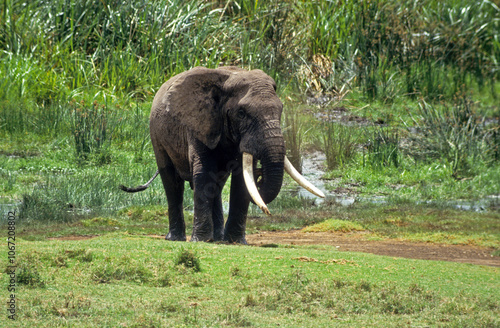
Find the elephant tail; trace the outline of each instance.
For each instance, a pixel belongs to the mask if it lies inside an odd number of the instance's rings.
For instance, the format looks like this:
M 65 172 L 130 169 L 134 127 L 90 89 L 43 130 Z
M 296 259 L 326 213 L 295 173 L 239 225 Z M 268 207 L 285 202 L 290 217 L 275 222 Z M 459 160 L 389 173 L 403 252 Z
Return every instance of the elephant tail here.
M 130 188 L 123 185 L 120 185 L 119 188 L 124 191 L 126 192 L 133 193 L 137 192 L 142 191 L 148 188 L 149 186 L 158 175 L 159 174 L 159 170 L 157 170 L 153 177 L 145 184 L 134 188 Z

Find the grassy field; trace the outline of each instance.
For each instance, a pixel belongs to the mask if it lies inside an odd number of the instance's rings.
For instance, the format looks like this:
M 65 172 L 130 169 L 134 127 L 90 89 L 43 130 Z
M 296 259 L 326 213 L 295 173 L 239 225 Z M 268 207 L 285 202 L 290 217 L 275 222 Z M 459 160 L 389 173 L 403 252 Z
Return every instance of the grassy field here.
M 471 265 L 387 258 L 373 255 L 340 252 L 329 246 L 260 248 L 213 244 L 170 243 L 147 235 L 164 235 L 168 229 L 166 200 L 162 186 L 157 181 L 146 192 L 130 195 L 118 190 L 120 184 L 132 186 L 146 182 L 156 169 L 147 126 L 152 99 L 159 86 L 171 76 L 198 65 L 214 68 L 225 65 L 262 69 L 276 80 L 284 108 L 282 123 L 288 155 L 297 168 L 318 151 L 326 157 L 319 167 L 304 167 L 304 174 L 316 174 L 328 197 L 324 202 L 298 196 L 296 186 L 286 177 L 281 194 L 270 206 L 273 217 L 264 217 L 257 208 L 251 206 L 247 232 L 306 228 L 318 231 L 354 229 L 373 241 L 390 239 L 483 247 L 500 256 L 500 101 L 500 10 L 494 2 L 453 0 L 445 1 L 237 1 L 163 0 L 126 2 L 89 0 L 79 1 L 5 0 L 0 3 L 0 231 L 8 235 L 8 211 L 16 209 L 17 320 L 8 327 L 101 326 L 153 327 L 168 326 L 204 327 L 329 326 L 364 327 L 368 326 L 499 327 L 499 269 Z M 189 234 L 192 223 L 192 191 L 186 187 L 184 206 Z M 1 245 L 0 270 L 2 286 L 8 285 L 6 246 Z M 66 236 L 99 236 L 89 240 L 65 241 L 48 239 Z M 351 206 L 340 206 L 342 198 L 355 199 Z M 225 188 L 222 199 L 226 205 L 230 194 Z
M 378 326 L 391 327 L 409 326 L 452 327 L 495 327 L 499 325 L 499 276 L 497 268 L 452 263 L 399 259 L 356 253 L 340 252 L 329 246 L 261 248 L 200 243 L 194 244 L 178 243 L 117 232 L 99 238 L 77 241 L 19 241 L 17 304 L 18 321 L 9 322 L 9 327 L 89 327 L 93 326 L 110 327 L 266 327 L 278 325 L 284 327 Z M 4 273 L 2 280 L 4 285 L 7 280 Z M 7 261 L 2 257 L 2 267 Z

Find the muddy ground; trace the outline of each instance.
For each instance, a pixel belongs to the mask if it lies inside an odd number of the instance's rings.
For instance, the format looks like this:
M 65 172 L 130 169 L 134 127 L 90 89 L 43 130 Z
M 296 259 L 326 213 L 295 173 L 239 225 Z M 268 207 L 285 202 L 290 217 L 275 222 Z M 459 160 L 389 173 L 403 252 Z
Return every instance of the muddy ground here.
M 450 261 L 457 262 L 500 267 L 500 257 L 491 255 L 493 251 L 492 249 L 480 247 L 463 245 L 449 245 L 426 243 L 407 242 L 394 240 L 372 241 L 363 239 L 363 233 L 348 233 L 350 234 L 327 232 L 322 232 L 306 233 L 299 230 L 293 231 L 263 232 L 256 234 L 248 235 L 247 240 L 250 245 L 259 246 L 288 245 L 326 245 L 335 246 L 340 251 L 362 252 L 387 256 L 417 259 L 428 260 Z

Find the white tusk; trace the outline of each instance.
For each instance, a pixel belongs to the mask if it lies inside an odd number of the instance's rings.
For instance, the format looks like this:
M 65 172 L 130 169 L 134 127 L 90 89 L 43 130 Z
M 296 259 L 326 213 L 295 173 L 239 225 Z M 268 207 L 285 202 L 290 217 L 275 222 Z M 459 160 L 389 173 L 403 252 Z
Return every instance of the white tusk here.
M 293 166 L 286 156 L 285 157 L 285 171 L 301 186 L 318 197 L 325 198 L 325 197 L 324 193 L 304 178 Z
M 243 152 L 243 174 L 245 183 L 248 191 L 252 199 L 266 215 L 271 215 L 269 210 L 259 194 L 257 187 L 254 180 L 253 171 L 253 155 L 249 154 L 250 153 Z

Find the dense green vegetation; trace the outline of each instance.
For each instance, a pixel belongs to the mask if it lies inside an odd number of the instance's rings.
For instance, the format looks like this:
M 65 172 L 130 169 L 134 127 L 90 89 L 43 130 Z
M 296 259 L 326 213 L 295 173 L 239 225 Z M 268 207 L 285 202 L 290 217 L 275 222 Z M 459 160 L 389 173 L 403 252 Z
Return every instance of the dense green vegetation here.
M 303 2 L 213 1 L 148 1 L 128 3 L 108 1 L 6 1 L 2 3 L 0 18 L 0 102 L 1 168 L 3 203 L 22 201 L 25 215 L 43 219 L 42 211 L 69 221 L 74 215 L 58 208 L 69 206 L 81 214 L 101 208 L 118 208 L 132 204 L 153 205 L 161 203 L 161 190 L 131 198 L 115 190 L 116 184 L 137 184 L 155 170 L 147 130 L 150 103 L 156 89 L 171 76 L 196 65 L 212 67 L 231 65 L 263 69 L 276 79 L 286 109 L 283 125 L 290 156 L 299 167 L 303 153 L 321 149 L 327 156 L 328 178 L 335 179 L 325 187 L 333 189 L 350 184 L 357 184 L 356 193 L 392 195 L 402 199 L 435 200 L 464 198 L 475 200 L 498 194 L 500 189 L 498 107 L 500 40 L 499 8 L 491 2 L 481 0 L 474 6 L 464 1 L 395 2 L 391 1 L 346 2 L 328 1 Z M 335 118 L 339 109 L 347 115 Z
M 498 78 L 498 61 L 500 57 L 498 7 L 489 1 L 478 1 L 473 5 L 466 1 L 364 1 L 262 2 L 250 0 L 205 2 L 168 0 L 123 2 L 119 1 L 27 1 L 5 0 L 2 5 L 2 34 L 0 42 L 3 50 L 3 96 L 12 93 L 41 103 L 76 95 L 74 89 L 101 91 L 119 96 L 146 98 L 169 76 L 196 65 L 213 67 L 223 64 L 233 64 L 266 70 L 284 86 L 297 77 L 300 68 L 318 76 L 318 81 L 301 81 L 312 85 L 317 82 L 325 89 L 338 91 L 345 83 L 361 88 L 367 97 L 389 100 L 401 95 L 438 97 L 464 91 L 464 86 L 473 86 L 496 97 L 495 83 Z

